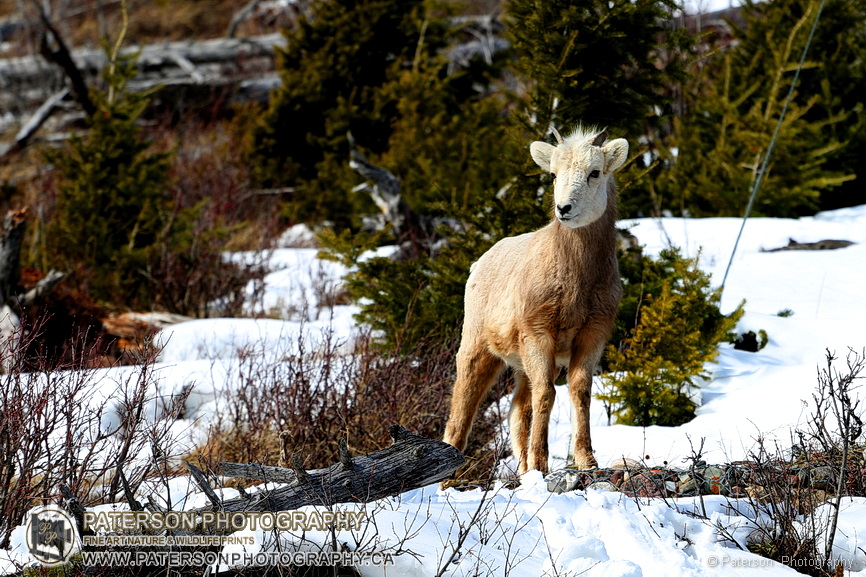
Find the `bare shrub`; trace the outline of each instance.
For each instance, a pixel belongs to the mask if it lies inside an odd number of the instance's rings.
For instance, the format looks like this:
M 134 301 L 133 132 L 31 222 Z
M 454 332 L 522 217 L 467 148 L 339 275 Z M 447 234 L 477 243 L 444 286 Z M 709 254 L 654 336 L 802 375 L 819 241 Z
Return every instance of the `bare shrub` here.
M 159 229 L 152 231 L 152 240 L 139 260 L 127 267 L 128 276 L 135 279 L 137 302 L 119 297 L 106 306 L 121 309 L 144 307 L 198 317 L 241 315 L 249 281 L 263 278 L 267 252 L 258 260 L 237 261 L 225 258 L 227 251 L 248 250 L 263 251 L 276 236 L 279 223 L 279 196 L 259 194 L 248 186 L 248 169 L 240 162 L 244 145 L 243 122 L 193 120 L 176 126 L 168 119 L 151 124 L 141 132 L 158 158 L 166 158 L 168 175 L 162 186 L 158 211 Z M 32 266 L 46 271 L 52 266 L 51 231 L 61 214 L 57 199 L 60 182 L 56 171 L 46 170 L 33 175 L 20 185 L 23 202 L 30 206 L 34 221 L 29 228 L 27 254 L 22 256 Z M 85 282 L 96 268 L 108 266 L 103 262 L 81 261 L 73 270 L 63 269 L 71 275 L 64 283 L 74 290 L 87 290 Z
M 215 416 L 207 443 L 193 455 L 207 467 L 214 467 L 218 461 L 252 462 L 286 464 L 294 454 L 301 454 L 305 468 L 322 468 L 336 460 L 338 438 L 346 437 L 352 453 L 364 453 L 380 449 L 389 443 L 388 426 L 398 423 L 414 433 L 433 438 L 441 438 L 448 409 L 448 398 L 453 380 L 455 347 L 426 342 L 406 354 L 382 351 L 368 336 L 359 339 L 351 352 L 330 333 L 315 351 L 309 351 L 303 340 L 298 340 L 296 350 L 283 356 L 280 362 L 269 362 L 257 356 L 243 354 L 235 373 L 238 383 L 218 400 L 219 413 Z M 467 457 L 474 471 L 483 470 L 485 476 L 493 467 L 495 452 L 478 443 L 467 450 Z M 496 428 L 496 417 L 480 418 L 477 425 L 485 436 Z
M 796 431 L 798 442 L 792 444 L 792 450 L 784 451 L 779 447 L 767 447 L 763 439 L 758 438 L 758 448 L 748 462 L 727 466 L 727 486 L 741 488 L 742 499 L 728 501 L 730 509 L 756 521 L 747 546 L 753 552 L 791 567 L 802 573 L 819 577 L 841 574 L 843 565 L 833 562 L 833 545 L 843 496 L 866 496 L 863 475 L 866 465 L 861 437 L 863 429 L 860 401 L 856 394 L 857 382 L 866 366 L 866 354 L 850 350 L 842 370 L 837 367 L 835 355 L 828 350 L 826 354 L 826 365 L 819 369 L 816 389 L 813 394 L 814 408 L 806 427 Z M 727 528 L 718 526 L 721 535 L 725 536 Z M 730 542 L 738 542 L 729 534 Z
M 261 280 L 266 272 L 267 252 L 271 239 L 277 237 L 278 215 L 278 198 L 259 194 L 249 189 L 247 169 L 240 161 L 243 142 L 238 126 L 224 122 L 207 123 L 198 121 L 170 129 L 167 125 L 161 128 L 159 136 L 162 147 L 174 149 L 171 171 L 173 213 L 166 228 L 183 231 L 182 235 L 168 235 L 161 246 L 157 267 L 146 275 L 156 300 L 155 305 L 170 311 L 202 318 L 212 316 L 241 316 L 249 281 Z M 251 250 L 262 251 L 260 259 L 227 260 L 224 253 L 233 250 Z
M 107 381 L 105 371 L 86 367 L 91 351 L 82 348 L 69 354 L 72 360 L 59 366 L 54 362 L 39 366 L 31 363 L 48 357 L 25 359 L 22 352 L 33 334 L 23 334 L 22 348 L 4 353 L 11 361 L 9 370 L 0 376 L 0 548 L 8 547 L 11 530 L 20 523 L 25 512 L 33 506 L 58 500 L 61 485 L 65 485 L 87 505 L 116 501 L 124 488 L 117 473 L 122 468 L 130 491 L 135 491 L 145 478 L 165 468 L 165 459 L 157 459 L 156 454 L 171 455 L 173 451 L 168 434 L 182 404 L 177 398 L 160 397 L 150 369 L 154 359 L 145 359 L 144 364 L 114 375 L 115 382 Z

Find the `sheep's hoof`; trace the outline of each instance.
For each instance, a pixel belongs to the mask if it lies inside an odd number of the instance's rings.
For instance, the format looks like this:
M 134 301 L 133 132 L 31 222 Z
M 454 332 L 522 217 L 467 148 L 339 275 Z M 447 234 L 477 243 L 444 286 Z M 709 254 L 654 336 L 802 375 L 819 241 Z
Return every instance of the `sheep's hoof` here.
M 573 468 L 580 470 L 594 469 L 598 467 L 598 462 L 594 457 L 591 452 L 585 452 L 582 454 L 577 454 L 575 455 Z

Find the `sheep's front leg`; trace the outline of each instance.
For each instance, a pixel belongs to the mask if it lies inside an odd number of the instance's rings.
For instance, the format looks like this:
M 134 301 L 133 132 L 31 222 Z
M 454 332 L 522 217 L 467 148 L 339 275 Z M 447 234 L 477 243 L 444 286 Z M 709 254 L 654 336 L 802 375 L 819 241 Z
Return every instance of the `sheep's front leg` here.
M 569 393 L 574 409 L 572 420 L 572 436 L 574 464 L 579 469 L 595 468 L 598 464 L 593 454 L 590 430 L 590 404 L 592 392 L 592 375 L 601 357 L 602 352 L 607 339 L 598 341 L 598 335 L 586 334 L 575 343 L 575 349 L 570 360 L 568 372 Z
M 524 340 L 521 356 L 531 389 L 531 396 L 532 414 L 528 447 L 527 470 L 538 470 L 544 473 L 548 472 L 548 434 L 549 422 L 555 397 L 554 383 L 555 373 L 555 365 L 553 344 L 549 339 L 541 337 L 531 340 Z

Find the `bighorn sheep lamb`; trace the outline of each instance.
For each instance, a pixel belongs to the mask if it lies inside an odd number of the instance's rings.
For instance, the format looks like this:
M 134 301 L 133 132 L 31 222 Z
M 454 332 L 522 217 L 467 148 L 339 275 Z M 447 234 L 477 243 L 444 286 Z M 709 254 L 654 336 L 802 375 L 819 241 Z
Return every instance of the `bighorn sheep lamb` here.
M 574 464 L 581 469 L 596 466 L 590 439 L 589 414 L 592 376 L 611 332 L 621 296 L 621 287 L 616 254 L 617 199 L 613 174 L 627 159 L 628 143 L 624 138 L 605 143 L 608 133 L 580 127 L 564 141 L 554 130 L 559 145 L 533 141 L 529 150 L 535 162 L 554 177 L 554 217 L 551 223 L 535 232 L 502 239 L 472 265 L 465 292 L 465 315 L 461 342 L 457 358 L 457 374 L 444 441 L 464 451 L 477 408 L 505 366 L 513 367 L 515 386 L 509 416 L 512 449 L 521 474 L 534 469 L 548 471 L 548 425 L 555 394 L 554 381 L 561 367 L 566 367 L 573 409 L 572 435 Z

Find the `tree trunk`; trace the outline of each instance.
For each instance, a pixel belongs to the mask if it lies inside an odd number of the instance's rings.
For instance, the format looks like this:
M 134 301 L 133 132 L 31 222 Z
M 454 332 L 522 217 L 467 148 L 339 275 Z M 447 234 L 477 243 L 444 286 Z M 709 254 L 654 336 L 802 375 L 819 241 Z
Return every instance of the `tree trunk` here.
M 21 246 L 26 226 L 26 208 L 7 212 L 4 218 L 2 236 L 0 240 L 0 306 L 8 304 L 12 296 L 17 293 L 20 277 L 20 256 Z

